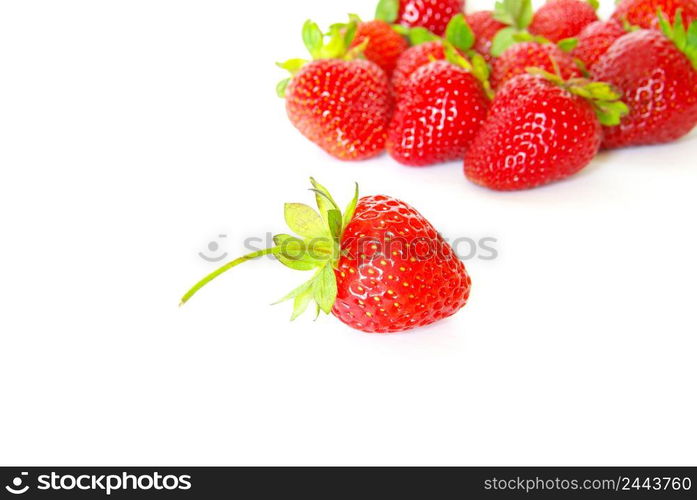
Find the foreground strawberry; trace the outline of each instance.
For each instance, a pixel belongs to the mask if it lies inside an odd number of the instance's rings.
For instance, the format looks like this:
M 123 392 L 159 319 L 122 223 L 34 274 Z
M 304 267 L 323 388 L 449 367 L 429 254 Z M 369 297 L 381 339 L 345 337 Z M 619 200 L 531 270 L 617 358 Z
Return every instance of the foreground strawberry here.
M 278 65 L 290 71 L 292 78 L 282 81 L 278 87 L 279 95 L 286 98 L 286 108 L 290 121 L 303 135 L 333 156 L 342 160 L 361 160 L 373 157 L 383 151 L 391 109 L 391 96 L 388 77 L 382 69 L 372 62 L 354 58 L 359 55 L 359 50 L 348 51 L 349 41 L 341 30 L 335 29 L 329 42 L 325 44 L 324 36 L 316 24 L 308 21 L 303 28 L 303 39 L 314 60 L 310 62 L 295 58 Z
M 422 27 L 439 36 L 443 34 L 449 21 L 456 15 L 464 12 L 465 0 L 380 0 L 378 8 L 378 11 L 389 12 L 396 12 L 395 19 L 396 23 L 406 27 Z
M 620 23 L 625 23 L 647 29 L 659 29 L 656 13 L 660 9 L 672 25 L 675 18 L 676 12 L 680 9 L 682 13 L 682 18 L 685 26 L 689 26 L 692 21 L 697 19 L 697 0 L 621 0 L 618 4 L 615 11 L 612 16 L 612 19 Z
M 579 34 L 584 27 L 598 20 L 596 12 L 598 5 L 596 0 L 591 2 L 584 0 L 548 0 L 542 7 L 535 12 L 532 22 L 528 28 L 531 33 L 545 38 L 555 43 L 567 38 L 574 37 Z
M 282 299 L 294 301 L 292 320 L 297 318 L 313 303 L 317 316 L 322 312 L 333 315 L 352 328 L 369 333 L 384 333 L 401 332 L 428 325 L 452 315 L 465 306 L 470 293 L 471 281 L 464 266 L 452 249 L 425 218 L 414 209 L 400 200 L 383 195 L 358 198 L 358 190 L 343 215 L 329 192 L 312 179 L 319 213 L 304 204 L 285 204 L 285 217 L 290 229 L 298 235 L 281 234 L 274 237 L 274 247 L 247 255 L 229 263 L 197 283 L 182 299 L 182 305 L 213 279 L 243 262 L 271 254 L 286 266 L 297 270 L 314 271 L 313 277 Z
M 464 57 L 448 42 L 444 42 L 447 60 L 435 61 L 420 67 L 412 74 L 398 98 L 396 110 L 388 130 L 387 151 L 394 159 L 403 164 L 413 166 L 422 166 L 454 160 L 462 159 L 469 144 L 486 117 L 490 97 L 494 96 L 488 84 L 488 67 L 481 55 L 474 54 L 472 61 Z
M 619 126 L 606 129 L 603 147 L 615 148 L 633 145 L 653 144 L 674 141 L 691 131 L 697 123 L 697 21 L 692 22 L 686 34 L 679 11 L 672 26 L 661 16 L 663 33 L 653 30 L 640 30 L 629 33 L 618 39 L 594 66 L 594 75 L 598 78 L 611 83 L 623 92 L 631 113 L 623 119 Z
M 556 75 L 533 69 L 533 74 L 521 74 L 508 81 L 496 96 L 488 117 L 479 131 L 465 157 L 465 174 L 472 182 L 496 190 L 515 190 L 532 188 L 569 177 L 584 168 L 598 152 L 602 137 L 601 123 L 608 125 L 618 123 L 620 116 L 626 112 L 626 107 L 619 99 L 619 95 L 606 84 L 577 78 L 566 81 Z
M 563 79 L 581 76 L 581 72 L 571 56 L 552 43 L 540 43 L 531 41 L 512 44 L 504 53 L 493 62 L 491 74 L 491 84 L 496 90 L 507 81 L 517 75 L 524 74 L 529 67 L 541 68 L 551 73 L 559 72 Z
M 595 64 L 617 39 L 626 34 L 627 32 L 621 25 L 614 21 L 597 21 L 585 27 L 577 37 L 577 44 L 571 54 L 576 60 L 581 62 L 588 71 L 592 71 Z

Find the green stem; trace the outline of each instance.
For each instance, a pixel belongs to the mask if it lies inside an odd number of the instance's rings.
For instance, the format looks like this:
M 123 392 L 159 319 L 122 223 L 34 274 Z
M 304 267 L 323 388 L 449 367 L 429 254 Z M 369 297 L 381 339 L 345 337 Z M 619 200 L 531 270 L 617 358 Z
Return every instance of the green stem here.
M 184 296 L 181 300 L 180 305 L 181 306 L 188 302 L 200 289 L 219 276 L 229 270 L 245 262 L 267 255 L 276 253 L 280 251 L 280 247 L 272 247 L 270 248 L 251 253 L 228 263 L 204 278 L 191 288 Z

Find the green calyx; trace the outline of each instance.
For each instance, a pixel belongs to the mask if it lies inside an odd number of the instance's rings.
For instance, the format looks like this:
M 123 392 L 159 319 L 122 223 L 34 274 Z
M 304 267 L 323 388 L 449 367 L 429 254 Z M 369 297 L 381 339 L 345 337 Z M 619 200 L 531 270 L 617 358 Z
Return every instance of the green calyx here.
M 285 266 L 298 271 L 314 271 L 313 277 L 281 299 L 278 303 L 293 299 L 294 303 L 292 319 L 298 318 L 314 302 L 317 316 L 322 312 L 329 314 L 336 300 L 337 288 L 335 273 L 341 254 L 340 242 L 344 231 L 353 218 L 359 197 L 357 184 L 353 198 L 343 213 L 326 188 L 311 178 L 312 190 L 315 194 L 317 210 L 307 205 L 298 203 L 286 203 L 284 210 L 285 219 L 289 229 L 295 234 L 280 234 L 273 236 L 274 246 L 270 248 L 251 253 L 232 261 L 205 277 L 187 292 L 181 300 L 180 306 L 189 301 L 199 290 L 219 276 L 240 264 L 267 255 L 272 255 Z
M 683 21 L 682 9 L 677 9 L 672 26 L 666 18 L 659 7 L 657 15 L 661 29 L 665 36 L 672 41 L 675 45 L 690 61 L 694 69 L 697 70 L 697 20 L 691 22 L 686 31 Z
M 621 99 L 621 94 L 610 85 L 603 82 L 597 82 L 584 78 L 573 78 L 565 81 L 560 75 L 548 72 L 539 68 L 527 68 L 528 73 L 538 75 L 573 94 L 581 97 L 587 100 L 592 106 L 601 124 L 605 126 L 615 126 L 619 124 L 622 117 L 629 113 L 629 108 Z
M 368 40 L 356 47 L 350 48 L 355 36 L 360 17 L 350 14 L 348 23 L 334 24 L 329 28 L 329 32 L 325 34 L 314 21 L 307 20 L 303 26 L 302 37 L 304 44 L 311 56 L 312 60 L 325 59 L 340 59 L 351 60 L 361 57 L 367 45 Z M 284 99 L 286 89 L 292 78 L 309 60 L 296 58 L 275 64 L 290 73 L 291 77 L 283 80 L 277 85 L 277 95 Z
M 399 0 L 380 0 L 377 6 L 375 15 L 375 19 L 384 21 L 390 24 L 395 23 L 398 17 L 400 5 Z
M 502 54 L 512 45 L 519 42 L 531 41 L 543 44 L 553 43 L 545 37 L 534 35 L 527 30 L 532 21 L 534 13 L 531 0 L 500 0 L 495 3 L 494 19 L 509 26 L 499 30 L 493 39 L 490 51 L 492 56 L 498 57 Z M 575 38 L 567 38 L 558 42 L 559 49 L 570 53 L 576 46 L 579 41 Z M 597 0 L 588 1 L 597 9 Z
M 527 31 L 527 29 L 531 22 L 534 14 L 531 0 L 500 0 L 495 3 L 493 18 L 498 21 L 509 26 L 500 30 L 492 40 L 491 53 L 494 57 L 498 57 L 509 47 L 517 42 L 530 40 L 536 38 Z
M 487 96 L 492 100 L 494 94 L 489 81 L 490 69 L 484 58 L 472 48 L 475 42 L 475 35 L 463 14 L 458 14 L 452 18 L 448 24 L 443 39 L 424 28 L 413 28 L 404 30 L 413 46 L 430 41 L 440 41 L 444 46 L 445 59 L 449 62 L 470 72 L 481 84 Z
M 479 54 L 473 51 L 466 57 L 462 55 L 460 51 L 450 42 L 446 40 L 443 42 L 445 57 L 448 62 L 464 69 L 473 75 L 480 83 L 486 95 L 490 100 L 494 98 L 494 92 L 489 81 L 490 69 L 484 58 Z
M 589 5 L 596 11 L 598 10 L 600 5 L 599 0 L 586 0 Z

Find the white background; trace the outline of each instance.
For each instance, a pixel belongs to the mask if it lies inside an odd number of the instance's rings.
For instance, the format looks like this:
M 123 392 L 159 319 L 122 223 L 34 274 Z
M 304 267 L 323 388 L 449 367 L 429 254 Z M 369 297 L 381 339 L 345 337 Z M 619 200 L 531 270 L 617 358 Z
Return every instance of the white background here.
M 0 8 L 0 384 L 0 463 L 7 464 L 693 464 L 697 463 L 696 334 L 697 238 L 695 234 L 697 132 L 671 145 L 604 153 L 574 179 L 536 190 L 508 194 L 488 191 L 466 182 L 459 162 L 425 169 L 404 168 L 385 157 L 355 165 L 337 162 L 301 137 L 289 123 L 273 87 L 283 75 L 273 62 L 304 54 L 298 30 L 308 16 L 327 26 L 352 11 L 370 18 L 374 0 L 242 2 L 224 1 L 16 1 L 3 1 Z M 283 230 L 282 203 L 313 200 L 306 183 L 311 174 L 330 187 L 344 204 L 356 179 L 365 194 L 389 193 L 414 205 L 447 236 L 497 237 L 499 260 L 466 262 L 475 283 L 470 304 L 452 319 L 406 335 L 374 336 L 350 330 L 332 317 L 289 323 L 290 305 L 268 306 L 306 277 L 267 260 L 249 263 L 215 282 L 182 310 L 176 306 L 181 293 L 214 267 L 196 255 L 221 233 L 229 235 L 222 248 L 236 257 L 246 237 Z M 470 9 L 492 6 L 492 1 L 470 1 Z

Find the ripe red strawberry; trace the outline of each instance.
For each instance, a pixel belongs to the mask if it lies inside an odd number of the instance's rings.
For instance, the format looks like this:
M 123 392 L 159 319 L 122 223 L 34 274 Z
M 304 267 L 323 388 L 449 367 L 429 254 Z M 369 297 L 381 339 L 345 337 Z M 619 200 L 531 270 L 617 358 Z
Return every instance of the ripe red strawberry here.
M 441 60 L 445 59 L 445 55 L 443 45 L 440 40 L 434 40 L 410 47 L 400 57 L 397 62 L 392 78 L 392 84 L 395 94 L 399 95 L 407 85 L 409 78 L 418 68 L 435 60 Z
M 557 76 L 536 70 L 536 74 L 520 74 L 508 81 L 496 96 L 488 117 L 480 129 L 465 157 L 465 174 L 472 182 L 496 190 L 515 190 L 532 188 L 571 176 L 586 166 L 596 154 L 600 146 L 602 137 L 601 120 L 605 123 L 618 123 L 620 115 L 626 111 L 626 107 L 608 85 L 579 78 L 565 81 Z
M 457 257 L 452 249 L 422 215 L 406 203 L 387 196 L 369 196 L 361 199 L 357 206 L 355 215 L 345 229 L 340 246 L 347 252 L 339 261 L 337 272 L 337 297 L 332 311 L 335 316 L 350 327 L 367 332 L 376 333 L 403 332 L 417 327 L 426 326 L 453 315 L 467 304 L 472 284 L 464 265 Z M 360 244 L 371 241 L 371 245 Z
M 494 15 L 492 11 L 479 11 L 467 15 L 466 20 L 474 33 L 476 41 L 474 47 L 488 62 L 492 62 L 493 58 L 490 52 L 493 40 L 497 33 L 508 25 L 495 19 Z
M 360 47 L 362 44 L 366 43 L 363 53 L 366 59 L 373 62 L 379 66 L 390 76 L 394 70 L 399 57 L 409 46 L 406 39 L 395 31 L 390 24 L 382 20 L 377 19 L 372 21 L 362 22 L 358 22 L 356 28 L 355 36 L 350 44 L 350 48 Z
M 411 28 L 409 35 L 414 46 L 405 51 L 398 60 L 392 78 L 392 84 L 395 94 L 399 95 L 407 85 L 410 76 L 420 67 L 434 61 L 445 59 L 444 41 L 456 48 L 462 54 L 470 52 L 475 40 L 474 34 L 463 14 L 458 14 L 449 21 L 444 38 L 437 37 L 423 28 Z
M 274 237 L 274 247 L 256 252 L 231 262 L 200 281 L 181 299 L 183 305 L 205 285 L 223 273 L 244 262 L 267 255 L 272 255 L 285 265 L 296 270 L 314 271 L 315 276 L 282 299 L 294 301 L 292 320 L 296 318 L 314 301 L 316 313 L 332 314 L 351 328 L 370 333 L 402 332 L 431 324 L 452 315 L 465 306 L 470 293 L 471 281 L 463 264 L 448 244 L 425 218 L 404 202 L 388 196 L 368 196 L 359 199 L 357 187 L 354 198 L 343 215 L 330 194 L 323 186 L 311 179 L 320 213 L 303 204 L 286 204 L 285 217 L 290 229 L 298 235 L 281 234 Z
M 657 18 L 657 12 L 659 8 L 668 19 L 672 24 L 678 9 L 681 9 L 683 21 L 685 26 L 689 26 L 692 21 L 697 19 L 697 0 L 621 0 L 611 18 L 620 23 L 628 22 L 631 25 L 647 29 L 659 29 Z
M 598 60 L 610 47 L 616 40 L 628 32 L 621 25 L 614 21 L 597 21 L 585 27 L 577 37 L 577 44 L 570 55 L 583 63 L 587 70 L 591 71 Z
M 480 82 L 471 72 L 448 61 L 436 61 L 421 67 L 411 76 L 405 90 L 400 94 L 395 112 L 388 132 L 387 151 L 394 159 L 403 164 L 413 166 L 422 166 L 464 158 L 465 150 L 486 117 L 489 101 Z
M 556 43 L 564 39 L 574 37 L 579 34 L 584 27 L 598 20 L 594 6 L 586 0 L 548 0 L 534 15 L 532 22 L 529 27 L 531 33 L 545 38 Z
M 678 13 L 673 26 L 663 22 L 664 34 L 654 30 L 640 30 L 629 33 L 618 39 L 594 66 L 594 75 L 598 78 L 610 82 L 623 92 L 631 113 L 623 119 L 619 126 L 606 128 L 603 147 L 614 148 L 632 145 L 663 143 L 676 140 L 691 131 L 697 123 L 697 21 L 693 21 L 687 36 L 682 26 L 681 17 Z
M 546 71 L 556 73 L 555 64 L 564 79 L 581 76 L 581 72 L 571 56 L 552 43 L 522 42 L 511 45 L 500 57 L 493 61 L 491 76 L 491 84 L 496 90 L 514 76 L 525 73 L 527 68 L 532 67 L 542 68 Z
M 435 34 L 439 36 L 444 34 L 448 22 L 456 15 L 464 12 L 465 0 L 381 0 L 377 11 L 396 12 L 395 21 L 396 23 L 406 27 L 423 27 Z
M 381 68 L 368 60 L 349 60 L 336 58 L 347 57 L 343 36 L 337 32 L 328 44 L 324 45 L 324 36 L 315 23 L 308 21 L 303 30 L 303 38 L 315 60 L 311 62 L 295 59 L 279 65 L 291 72 L 293 78 L 282 81 L 278 88 L 279 94 L 285 97 L 287 113 L 291 122 L 303 135 L 333 156 L 342 160 L 361 160 L 373 157 L 383 151 L 391 112 L 391 95 L 388 77 Z

